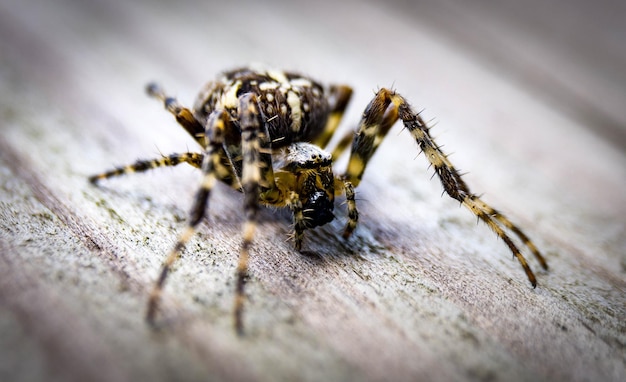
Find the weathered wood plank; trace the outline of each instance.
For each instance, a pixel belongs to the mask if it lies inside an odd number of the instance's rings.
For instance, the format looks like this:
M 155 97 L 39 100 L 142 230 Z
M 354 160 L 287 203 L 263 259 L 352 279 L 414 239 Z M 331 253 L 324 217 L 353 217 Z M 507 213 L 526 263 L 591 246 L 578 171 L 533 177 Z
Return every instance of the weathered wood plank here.
M 467 380 L 622 380 L 626 374 L 626 251 L 626 155 L 592 125 L 537 97 L 537 88 L 524 88 L 504 71 L 490 71 L 480 59 L 458 49 L 412 7 L 375 3 L 309 4 L 251 3 L 215 6 L 196 3 L 56 2 L 0 4 L 0 355 L 0 380 L 214 380 Z M 357 91 L 342 128 L 351 129 L 377 86 L 393 86 L 438 123 L 434 134 L 457 167 L 470 172 L 465 178 L 471 187 L 518 222 L 546 254 L 552 271 L 543 273 L 531 258 L 539 280 L 538 289 L 531 289 L 521 269 L 491 232 L 442 193 L 414 145 L 398 126 L 381 146 L 358 190 L 361 222 L 353 238 L 346 242 L 339 237 L 347 214 L 339 207 L 337 221 L 306 235 L 304 254 L 296 253 L 286 239 L 291 227 L 287 215 L 263 210 L 263 227 L 254 245 L 246 311 L 247 336 L 238 339 L 231 328 L 234 275 L 242 219 L 240 194 L 219 186 L 211 200 L 210 215 L 177 265 L 165 289 L 161 332 L 153 333 L 143 322 L 146 297 L 162 260 L 183 224 L 200 174 L 185 167 L 112 180 L 98 189 L 87 184 L 85 177 L 114 165 L 197 147 L 163 110 L 143 94 L 144 83 L 156 79 L 188 105 L 203 82 L 220 70 L 254 60 L 301 70 L 323 80 L 349 83 Z

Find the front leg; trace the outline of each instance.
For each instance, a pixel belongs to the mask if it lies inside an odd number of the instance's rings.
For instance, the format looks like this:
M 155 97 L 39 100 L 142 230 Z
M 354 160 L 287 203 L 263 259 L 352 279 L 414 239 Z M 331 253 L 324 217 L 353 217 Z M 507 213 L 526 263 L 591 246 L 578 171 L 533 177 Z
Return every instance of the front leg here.
M 201 165 L 204 176 L 201 185 L 196 194 L 194 202 L 188 217 L 186 229 L 180 234 L 176 243 L 163 263 L 159 277 L 154 285 L 150 295 L 147 308 L 146 319 L 151 325 L 154 325 L 155 317 L 165 281 L 172 266 L 177 259 L 189 240 L 193 237 L 196 227 L 204 216 L 207 206 L 210 193 L 216 179 L 216 170 L 221 164 L 221 154 L 225 127 L 230 123 L 226 112 L 221 111 L 217 111 L 211 114 L 207 122 L 206 135 L 209 143 Z
M 267 194 L 274 190 L 273 175 L 271 164 L 271 158 L 264 158 L 262 163 L 262 155 L 270 155 L 261 153 L 262 148 L 269 148 L 269 138 L 266 131 L 262 126 L 261 115 L 259 111 L 257 99 L 253 93 L 243 94 L 239 99 L 238 111 L 240 124 L 242 132 L 242 184 L 244 195 L 244 205 L 245 221 L 243 225 L 243 237 L 236 274 L 236 285 L 234 311 L 235 329 L 239 335 L 243 335 L 243 309 L 245 298 L 245 282 L 247 278 L 248 270 L 249 251 L 252 243 L 258 222 L 259 199 L 261 190 L 261 184 L 263 180 L 271 184 L 266 184 Z
M 531 240 L 515 225 L 502 214 L 484 202 L 476 195 L 471 192 L 459 173 L 430 135 L 428 126 L 418 113 L 414 112 L 406 100 L 401 96 L 393 91 L 382 88 L 367 107 L 360 122 L 358 130 L 353 142 L 351 155 L 345 177 L 355 185 L 359 184 L 368 162 L 391 127 L 400 118 L 405 127 L 411 134 L 433 167 L 441 182 L 446 193 L 452 198 L 457 200 L 488 225 L 504 242 L 520 263 L 533 287 L 536 287 L 536 279 L 525 258 L 506 232 L 505 228 L 513 232 L 533 253 L 544 269 L 548 268 L 545 260 Z

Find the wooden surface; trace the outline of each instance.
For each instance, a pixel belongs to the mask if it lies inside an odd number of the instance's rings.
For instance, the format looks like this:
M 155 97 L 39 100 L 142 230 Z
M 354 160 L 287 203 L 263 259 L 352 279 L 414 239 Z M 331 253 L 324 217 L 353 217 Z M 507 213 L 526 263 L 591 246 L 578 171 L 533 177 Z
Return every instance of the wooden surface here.
M 626 113 L 626 64 L 624 4 L 559 1 L 501 2 L 497 7 L 486 1 L 233 3 L 219 6 L 190 2 L 58 1 L 3 0 L 0 11 L 0 381 L 261 380 L 525 380 L 622 381 L 626 379 Z M 530 258 L 540 286 L 532 290 L 519 264 L 487 228 L 446 196 L 406 132 L 396 126 L 375 156 L 357 193 L 361 219 L 353 238 L 343 242 L 340 233 L 347 215 L 340 205 L 335 222 L 306 234 L 304 254 L 291 249 L 289 214 L 266 210 L 253 251 L 245 320 L 248 335 L 239 339 L 231 329 L 234 276 L 242 218 L 240 194 L 217 186 L 207 218 L 166 284 L 160 331 L 153 332 L 142 321 L 147 295 L 161 262 L 183 225 L 200 174 L 181 167 L 112 180 L 98 189 L 88 184 L 86 177 L 115 165 L 198 147 L 163 109 L 142 92 L 147 81 L 156 80 L 188 106 L 203 83 L 221 70 L 250 62 L 261 62 L 305 72 L 323 81 L 349 83 L 356 92 L 341 130 L 352 129 L 377 86 L 393 86 L 436 124 L 435 135 L 474 191 L 505 212 L 527 232 L 547 256 L 551 271 L 545 272 Z

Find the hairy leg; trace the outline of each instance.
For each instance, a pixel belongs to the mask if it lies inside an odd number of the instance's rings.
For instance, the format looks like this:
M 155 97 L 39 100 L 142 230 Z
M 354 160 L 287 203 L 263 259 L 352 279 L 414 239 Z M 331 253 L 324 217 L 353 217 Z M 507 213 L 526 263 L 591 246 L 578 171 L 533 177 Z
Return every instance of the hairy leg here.
M 196 193 L 195 199 L 187 221 L 187 226 L 184 231 L 180 234 L 176 243 L 171 250 L 163 264 L 158 279 L 154 285 L 149 298 L 146 315 L 146 319 L 150 324 L 154 324 L 155 317 L 164 284 L 172 266 L 177 259 L 189 240 L 193 237 L 197 226 L 204 216 L 207 208 L 209 196 L 216 179 L 216 174 L 215 169 L 221 162 L 220 152 L 222 145 L 225 127 L 229 122 L 227 113 L 223 111 L 217 111 L 212 113 L 207 122 L 206 135 L 209 141 L 202 165 L 203 179 L 200 187 Z
M 323 131 L 312 143 L 319 147 L 324 148 L 326 147 L 334 134 L 341 120 L 349 102 L 352 94 L 352 90 L 350 87 L 343 85 L 334 85 L 329 90 L 329 101 L 331 110 L 325 127 Z
M 101 180 L 122 175 L 138 172 L 142 172 L 161 167 L 175 166 L 182 163 L 187 163 L 193 167 L 200 168 L 203 160 L 203 154 L 189 152 L 187 153 L 173 154 L 159 158 L 150 160 L 139 160 L 132 164 L 116 168 L 103 173 L 97 174 L 89 177 L 89 181 L 94 184 Z
M 359 184 L 368 162 L 391 127 L 397 120 L 401 120 L 433 167 L 441 182 L 446 193 L 452 198 L 457 200 L 488 225 L 504 242 L 520 263 L 533 287 L 536 287 L 536 278 L 523 255 L 503 228 L 508 228 L 524 242 L 546 270 L 547 263 L 536 247 L 522 231 L 499 212 L 488 205 L 477 196 L 471 192 L 459 173 L 430 135 L 428 127 L 419 114 L 413 111 L 407 101 L 401 96 L 393 91 L 382 88 L 367 107 L 360 122 L 358 130 L 353 141 L 351 155 L 345 177 L 356 186 Z

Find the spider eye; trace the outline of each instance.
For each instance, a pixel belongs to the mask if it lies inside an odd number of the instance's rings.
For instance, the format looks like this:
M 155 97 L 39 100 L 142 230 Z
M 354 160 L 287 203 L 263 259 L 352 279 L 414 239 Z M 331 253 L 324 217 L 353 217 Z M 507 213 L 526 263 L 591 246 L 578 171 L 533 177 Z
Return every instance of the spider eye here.
M 318 190 L 311 194 L 308 199 L 303 205 L 303 213 L 307 226 L 311 228 L 323 225 L 333 220 L 334 216 L 333 212 L 334 206 L 334 201 L 329 198 L 326 192 Z

